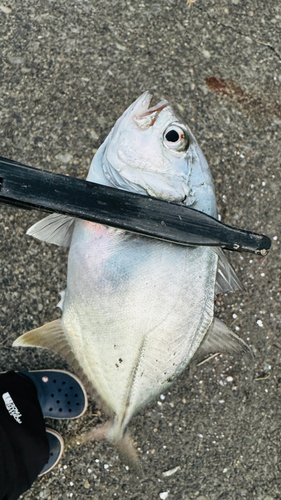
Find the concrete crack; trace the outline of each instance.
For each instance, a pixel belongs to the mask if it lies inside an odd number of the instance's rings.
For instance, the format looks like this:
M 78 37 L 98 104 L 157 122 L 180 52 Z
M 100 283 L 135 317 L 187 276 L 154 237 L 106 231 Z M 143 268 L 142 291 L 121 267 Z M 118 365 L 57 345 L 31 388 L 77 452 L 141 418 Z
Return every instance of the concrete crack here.
M 224 24 L 219 21 L 214 17 L 209 14 L 203 9 L 197 5 L 194 5 L 194 8 L 196 8 L 207 15 L 207 16 L 212 22 L 222 26 L 223 28 L 230 29 L 234 32 L 241 36 L 243 36 L 246 38 L 248 38 L 254 42 L 260 45 L 262 45 L 266 47 L 272 51 L 277 56 L 280 61 L 281 59 L 281 54 L 277 51 L 278 50 L 269 43 L 253 38 L 248 34 L 238 30 L 233 26 L 231 25 Z

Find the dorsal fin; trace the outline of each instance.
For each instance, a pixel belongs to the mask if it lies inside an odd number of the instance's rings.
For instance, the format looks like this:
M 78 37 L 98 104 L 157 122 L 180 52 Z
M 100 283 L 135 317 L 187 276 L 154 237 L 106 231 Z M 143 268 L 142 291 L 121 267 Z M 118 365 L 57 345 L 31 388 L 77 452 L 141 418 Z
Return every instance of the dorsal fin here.
M 230 353 L 230 354 L 242 352 L 249 352 L 250 350 L 247 344 L 230 329 L 227 325 L 217 318 L 214 319 L 205 336 L 196 354 L 196 358 L 206 356 L 207 354 L 219 352 L 220 353 Z
M 75 218 L 68 216 L 54 213 L 41 220 L 28 229 L 26 234 L 34 237 L 40 240 L 45 242 L 54 244 L 58 246 L 69 247 L 71 240 L 74 227 Z

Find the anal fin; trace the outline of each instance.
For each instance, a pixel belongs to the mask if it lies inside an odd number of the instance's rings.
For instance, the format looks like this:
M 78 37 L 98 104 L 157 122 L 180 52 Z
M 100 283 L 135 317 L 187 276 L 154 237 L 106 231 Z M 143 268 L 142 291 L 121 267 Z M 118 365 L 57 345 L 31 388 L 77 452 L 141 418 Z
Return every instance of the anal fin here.
M 80 377 L 83 382 L 85 381 L 85 375 L 74 354 L 72 348 L 70 341 L 63 328 L 61 319 L 57 319 L 40 327 L 25 333 L 16 339 L 13 343 L 13 347 L 37 347 L 50 349 L 63 357 L 74 370 L 76 374 Z
M 54 350 L 56 352 L 60 352 L 61 348 L 57 346 L 61 344 L 69 344 L 62 326 L 62 322 L 60 318 L 54 321 L 46 324 L 41 327 L 35 329 L 27 332 L 18 338 L 14 341 L 13 346 L 23 346 L 27 347 L 32 346 L 47 348 Z
M 79 362 L 74 353 L 69 335 L 65 332 L 61 319 L 57 319 L 40 327 L 25 333 L 16 339 L 13 343 L 13 347 L 36 347 L 49 349 L 60 355 L 66 360 L 77 376 L 78 376 L 85 386 L 89 394 L 108 415 L 112 415 L 112 411 L 106 404 L 98 394 L 93 384 L 89 379 Z

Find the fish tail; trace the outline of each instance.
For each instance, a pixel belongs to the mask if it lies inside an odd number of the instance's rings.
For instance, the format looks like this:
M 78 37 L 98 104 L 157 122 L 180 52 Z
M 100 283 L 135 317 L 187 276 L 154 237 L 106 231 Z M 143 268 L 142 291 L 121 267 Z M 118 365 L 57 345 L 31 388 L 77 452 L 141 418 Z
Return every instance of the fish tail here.
M 138 476 L 142 476 L 142 470 L 139 461 L 138 456 L 133 440 L 129 434 L 127 430 L 121 433 L 118 428 L 114 419 L 109 419 L 103 426 L 95 428 L 85 433 L 81 436 L 79 436 L 79 440 L 81 444 L 85 444 L 90 442 L 94 440 L 99 440 L 106 439 L 117 447 L 121 461 L 127 465 L 136 472 Z
M 115 444 L 118 450 L 121 461 L 127 465 L 133 470 L 134 470 L 140 478 L 143 474 L 142 469 L 138 458 L 138 454 L 133 441 L 127 430 L 122 438 L 117 442 Z

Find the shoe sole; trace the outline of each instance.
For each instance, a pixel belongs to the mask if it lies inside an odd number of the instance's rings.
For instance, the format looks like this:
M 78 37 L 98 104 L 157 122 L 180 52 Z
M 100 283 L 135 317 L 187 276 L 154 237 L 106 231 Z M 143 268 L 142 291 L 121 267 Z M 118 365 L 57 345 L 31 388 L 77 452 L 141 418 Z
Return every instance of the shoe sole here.
M 37 477 L 40 477 L 46 474 L 52 470 L 58 463 L 62 456 L 64 449 L 64 441 L 61 435 L 56 431 L 50 428 L 46 428 L 46 433 L 49 441 L 50 449 L 50 454 L 48 462 L 44 466 L 41 472 Z

